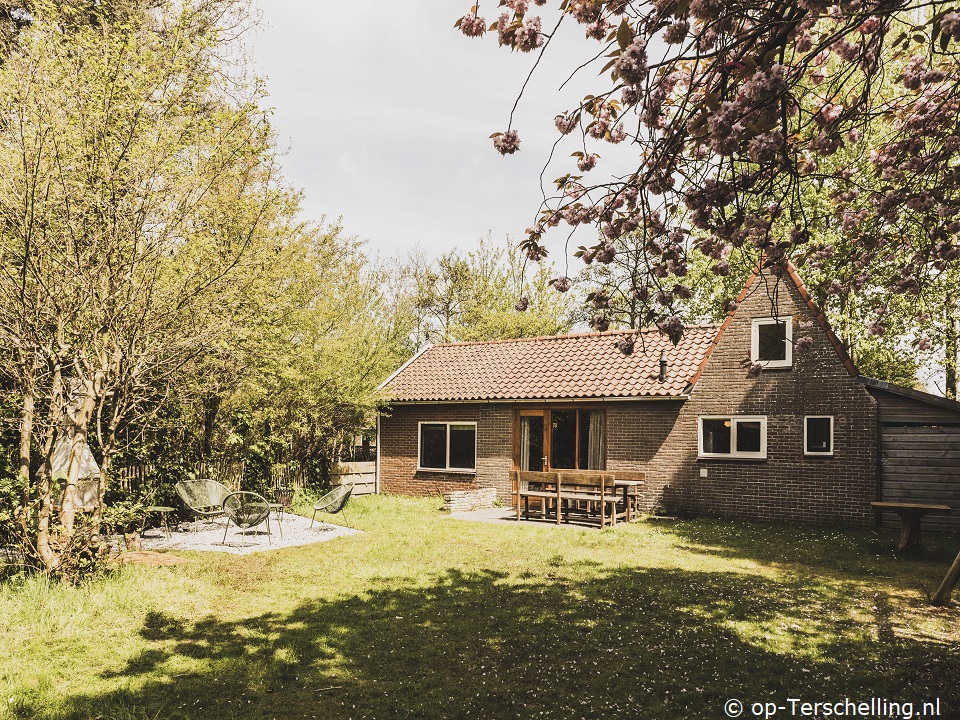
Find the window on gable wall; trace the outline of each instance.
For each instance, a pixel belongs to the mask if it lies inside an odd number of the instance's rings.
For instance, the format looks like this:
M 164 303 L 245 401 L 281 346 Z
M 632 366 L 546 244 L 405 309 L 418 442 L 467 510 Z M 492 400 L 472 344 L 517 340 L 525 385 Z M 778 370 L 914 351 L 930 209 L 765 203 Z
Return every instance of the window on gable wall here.
M 833 416 L 805 416 L 804 421 L 804 455 L 833 455 Z
M 761 362 L 765 368 L 788 368 L 792 366 L 793 335 L 792 318 L 777 318 L 772 317 L 754 319 L 752 325 L 751 348 L 751 357 L 753 362 Z

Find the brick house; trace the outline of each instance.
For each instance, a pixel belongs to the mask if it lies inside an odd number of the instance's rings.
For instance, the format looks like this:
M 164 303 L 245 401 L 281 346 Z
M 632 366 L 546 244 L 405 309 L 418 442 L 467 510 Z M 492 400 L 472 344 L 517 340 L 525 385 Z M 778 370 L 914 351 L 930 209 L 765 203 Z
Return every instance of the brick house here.
M 960 403 L 862 378 L 793 269 L 780 280 L 766 271 L 753 273 L 724 324 L 689 327 L 676 347 L 657 331 L 641 331 L 632 355 L 624 355 L 615 346 L 623 331 L 502 341 L 435 345 L 420 352 L 380 386 L 391 407 L 378 418 L 378 482 L 383 491 L 417 496 L 492 486 L 506 503 L 511 503 L 510 470 L 596 469 L 645 472 L 642 504 L 650 511 L 864 527 L 875 522 L 870 502 L 885 495 L 880 447 L 883 407 L 905 402 L 916 413 L 935 408 L 937 428 L 953 427 L 960 442 Z M 814 345 L 805 352 L 796 352 L 795 340 L 810 335 Z M 757 377 L 747 372 L 756 361 L 765 367 Z M 910 487 L 898 490 L 901 498 L 911 499 Z

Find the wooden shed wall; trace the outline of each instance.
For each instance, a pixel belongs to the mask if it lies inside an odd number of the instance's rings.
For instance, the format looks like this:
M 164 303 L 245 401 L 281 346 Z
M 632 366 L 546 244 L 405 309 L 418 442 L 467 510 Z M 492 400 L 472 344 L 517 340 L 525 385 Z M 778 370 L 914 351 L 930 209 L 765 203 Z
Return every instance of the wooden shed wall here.
M 878 403 L 881 425 L 881 496 L 883 500 L 949 505 L 955 509 L 951 515 L 929 515 L 923 521 L 924 529 L 960 532 L 960 412 L 939 404 L 870 388 Z M 884 527 L 898 528 L 901 521 L 892 513 L 884 513 L 883 522 Z

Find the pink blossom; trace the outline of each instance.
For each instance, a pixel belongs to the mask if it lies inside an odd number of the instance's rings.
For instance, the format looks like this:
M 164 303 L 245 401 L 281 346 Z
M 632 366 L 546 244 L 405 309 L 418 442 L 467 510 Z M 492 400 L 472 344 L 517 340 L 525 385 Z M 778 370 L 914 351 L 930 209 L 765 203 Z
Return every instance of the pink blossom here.
M 615 345 L 620 352 L 625 355 L 631 355 L 635 348 L 635 339 L 629 336 L 625 336 L 617 341 Z
M 521 52 L 529 52 L 543 46 L 545 41 L 541 31 L 541 19 L 537 16 L 524 21 L 522 27 L 515 31 L 515 48 Z
M 812 38 L 809 32 L 804 32 L 796 39 L 795 45 L 796 51 L 800 53 L 808 53 L 812 48 Z
M 591 324 L 596 331 L 603 332 L 609 329 L 609 320 L 606 316 L 599 314 L 592 316 Z
M 510 8 L 516 13 L 522 15 L 526 13 L 528 8 L 528 0 L 505 0 L 505 5 Z
M 840 104 L 826 104 L 821 108 L 820 113 L 823 118 L 827 123 L 831 123 L 837 120 L 843 112 L 844 107 Z
M 875 16 L 871 16 L 860 25 L 859 30 L 862 34 L 866 35 L 874 33 L 880 27 L 881 21 L 879 17 Z
M 557 291 L 563 293 L 569 291 L 572 285 L 572 282 L 570 278 L 566 276 L 561 276 L 551 281 Z
M 504 155 L 513 154 L 519 150 L 520 141 L 518 133 L 514 130 L 509 130 L 504 133 L 496 133 L 492 135 L 494 145 L 497 151 Z
M 598 249 L 595 256 L 598 262 L 604 264 L 608 264 L 612 263 L 616 256 L 617 252 L 615 245 L 611 242 L 607 241 Z
M 583 154 L 578 158 L 577 165 L 581 172 L 587 172 L 593 169 L 596 165 L 600 155 L 594 154 Z
M 856 143 L 860 140 L 861 136 L 860 130 L 856 128 L 853 128 L 847 132 L 847 138 L 850 143 Z
M 684 20 L 678 20 L 667 27 L 663 35 L 664 42 L 668 44 L 680 44 L 685 40 L 689 32 L 690 26 L 688 22 Z
M 527 258 L 532 261 L 537 262 L 541 261 L 547 254 L 546 248 L 535 242 L 529 242 L 525 248 Z
M 672 338 L 678 338 L 682 335 L 684 328 L 682 320 L 676 315 L 670 315 L 663 319 L 660 324 L 660 327 L 662 331 Z
M 607 138 L 608 142 L 615 144 L 618 144 L 627 138 L 627 132 L 619 125 L 609 131 Z
M 826 79 L 827 75 L 826 69 L 822 67 L 818 67 L 818 68 L 814 70 L 810 77 L 814 85 L 820 85 Z
M 481 37 L 486 31 L 487 24 L 484 18 L 478 17 L 474 12 L 461 18 L 460 23 L 460 29 L 463 34 L 469 37 Z
M 805 336 L 798 338 L 795 344 L 795 348 L 798 354 L 802 354 L 807 352 L 813 347 L 814 341 L 811 336 Z
M 763 371 L 763 363 L 757 362 L 749 366 L 747 373 L 748 377 L 759 377 Z
M 627 48 L 623 50 L 616 62 L 614 67 L 620 78 L 629 85 L 637 86 L 642 84 L 646 81 L 648 73 L 646 44 L 646 40 L 638 35 Z
M 528 296 L 522 296 L 515 304 L 515 308 L 518 312 L 522 312 L 526 311 L 529 307 L 530 301 Z
M 885 334 L 886 330 L 885 326 L 881 322 L 877 321 L 870 324 L 867 329 L 870 334 L 876 336 L 881 336 Z
M 919 340 L 917 344 L 918 350 L 925 351 L 929 350 L 932 346 L 932 343 L 929 338 L 924 337 Z
M 777 129 L 772 132 L 764 134 L 758 135 L 749 142 L 748 149 L 751 159 L 758 164 L 770 161 L 775 158 L 783 143 L 783 136 L 780 130 Z
M 599 19 L 602 8 L 599 4 L 591 2 L 575 2 L 568 5 L 567 12 L 571 15 L 581 24 L 587 24 L 596 22 Z
M 960 43 L 960 12 L 956 11 L 952 11 L 944 15 L 941 21 L 941 28 L 943 33 L 951 37 Z
M 578 120 L 575 113 L 564 114 L 557 115 L 554 119 L 555 124 L 559 132 L 563 135 L 568 135 L 578 126 Z
M 604 40 L 611 28 L 610 24 L 605 19 L 601 19 L 586 26 L 586 37 L 600 41 Z
M 511 26 L 511 22 L 509 13 L 505 12 L 499 16 L 497 24 L 499 44 L 502 46 L 505 45 L 510 45 L 513 43 L 514 31 Z

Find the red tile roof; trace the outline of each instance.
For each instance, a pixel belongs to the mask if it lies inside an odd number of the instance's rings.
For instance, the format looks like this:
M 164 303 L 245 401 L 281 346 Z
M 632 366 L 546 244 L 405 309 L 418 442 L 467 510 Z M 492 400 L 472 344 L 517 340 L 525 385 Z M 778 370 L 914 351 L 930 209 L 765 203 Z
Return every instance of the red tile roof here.
M 632 355 L 624 355 L 616 346 L 616 341 L 629 334 L 623 331 L 554 336 L 502 341 L 445 344 L 430 346 L 415 357 L 381 386 L 381 395 L 396 402 L 430 401 L 648 397 L 675 397 L 683 394 L 695 374 L 717 331 L 717 325 L 689 326 L 675 348 L 667 337 L 654 330 L 641 331 Z M 667 381 L 659 383 L 659 362 L 662 349 L 667 351 Z

